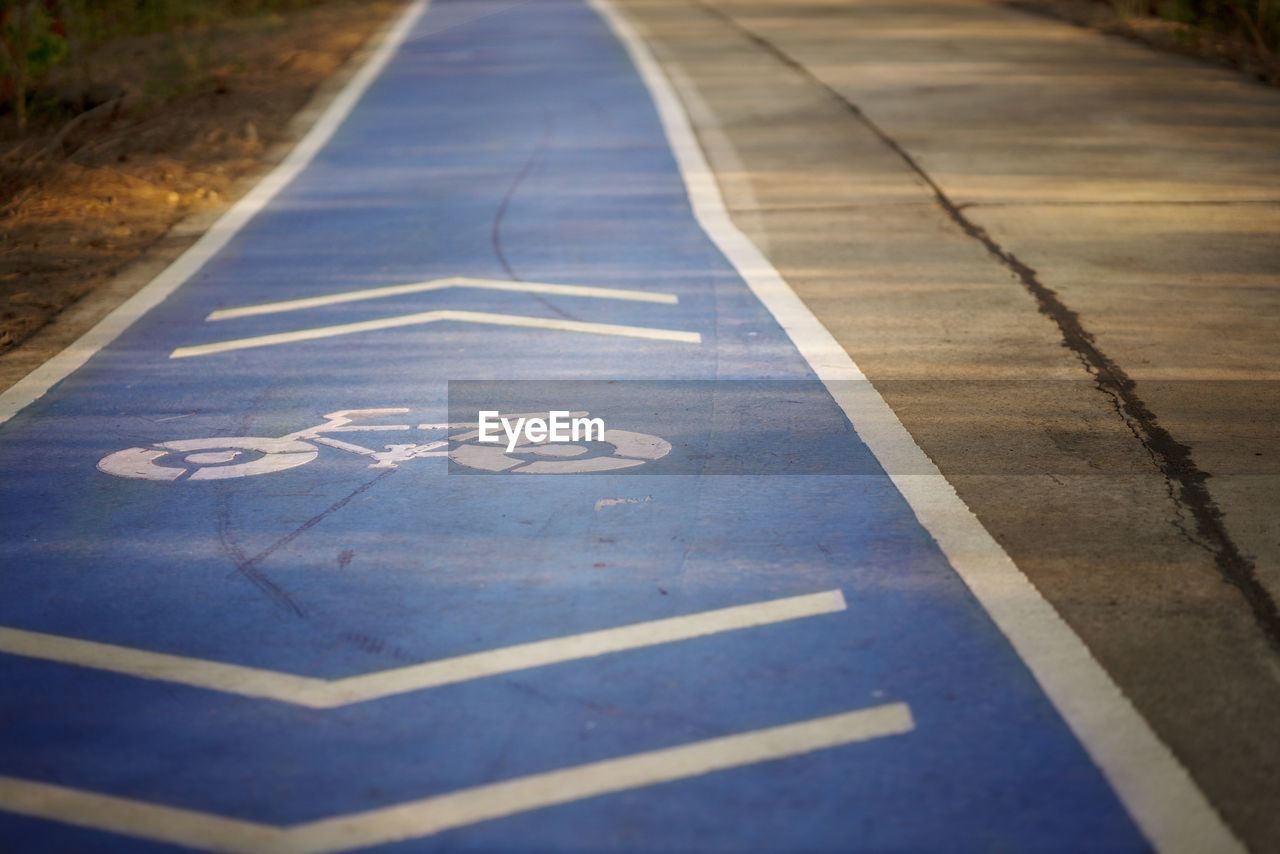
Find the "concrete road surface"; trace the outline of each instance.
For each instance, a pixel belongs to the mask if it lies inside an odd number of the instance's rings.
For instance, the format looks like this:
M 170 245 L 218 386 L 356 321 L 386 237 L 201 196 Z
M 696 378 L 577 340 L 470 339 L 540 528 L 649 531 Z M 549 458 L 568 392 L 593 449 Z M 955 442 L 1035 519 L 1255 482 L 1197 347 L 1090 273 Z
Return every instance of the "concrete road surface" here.
M 1255 851 L 1280 849 L 1280 441 L 1280 93 L 1203 64 L 985 2 L 627 2 L 677 80 L 738 221 L 870 377 L 979 518 L 1070 623 Z

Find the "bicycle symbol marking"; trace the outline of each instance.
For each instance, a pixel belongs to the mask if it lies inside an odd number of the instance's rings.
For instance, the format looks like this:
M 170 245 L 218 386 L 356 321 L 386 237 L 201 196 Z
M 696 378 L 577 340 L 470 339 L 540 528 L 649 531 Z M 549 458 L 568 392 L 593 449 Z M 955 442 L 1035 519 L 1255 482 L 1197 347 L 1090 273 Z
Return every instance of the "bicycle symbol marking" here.
M 416 429 L 410 424 L 352 423 L 357 419 L 408 413 L 408 408 L 346 409 L 324 415 L 322 423 L 281 437 L 215 437 L 167 441 L 115 451 L 101 459 L 96 466 L 103 473 L 123 478 L 162 481 L 217 481 L 279 472 L 309 463 L 319 458 L 321 446 L 369 458 L 369 468 L 390 470 L 417 459 L 446 458 L 461 466 L 482 471 L 537 474 L 595 473 L 638 466 L 665 457 L 673 447 L 660 437 L 626 430 L 606 429 L 598 441 L 569 444 L 534 442 L 523 436 L 511 453 L 501 446 L 474 443 L 480 432 L 474 422 L 426 423 L 416 425 L 419 432 L 463 431 L 434 441 L 387 443 L 379 450 L 335 438 L 330 434 L 365 432 L 407 432 Z M 587 412 L 573 412 L 572 416 L 586 416 Z

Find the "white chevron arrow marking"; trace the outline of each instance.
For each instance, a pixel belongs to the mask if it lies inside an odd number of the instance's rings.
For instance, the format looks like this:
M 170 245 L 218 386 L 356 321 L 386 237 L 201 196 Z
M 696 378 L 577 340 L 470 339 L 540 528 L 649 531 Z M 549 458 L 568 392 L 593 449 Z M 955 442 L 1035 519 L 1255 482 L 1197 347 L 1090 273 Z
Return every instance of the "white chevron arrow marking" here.
M 466 288 L 499 291 L 533 293 L 666 304 L 678 304 L 678 298 L 675 294 L 586 286 L 509 281 L 466 277 L 449 277 L 415 283 L 355 290 L 339 293 L 218 310 L 208 315 L 206 321 L 216 321 L 312 308 L 358 301 L 456 288 Z
M 329 854 L 413 839 L 510 815 L 880 738 L 909 733 L 916 727 L 908 705 L 893 703 L 860 710 L 663 748 L 482 785 L 381 808 L 285 827 L 280 827 L 14 778 L 0 777 L 0 809 L 45 819 L 226 854 Z
M 132 676 L 321 709 L 333 708 L 505 673 L 842 611 L 847 607 L 840 589 L 821 592 L 684 615 L 516 645 L 330 681 L 317 678 L 4 627 L 0 627 L 0 652 L 125 674 Z

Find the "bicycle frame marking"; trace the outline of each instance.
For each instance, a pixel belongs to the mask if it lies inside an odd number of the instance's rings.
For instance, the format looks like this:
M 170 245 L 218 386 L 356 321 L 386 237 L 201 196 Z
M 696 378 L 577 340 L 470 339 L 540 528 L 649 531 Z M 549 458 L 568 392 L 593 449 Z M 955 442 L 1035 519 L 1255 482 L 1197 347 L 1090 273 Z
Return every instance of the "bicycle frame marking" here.
M 480 435 L 476 422 L 418 423 L 418 431 L 462 430 L 458 434 L 422 443 L 413 442 L 385 443 L 381 451 L 333 437 L 329 434 L 368 432 L 404 432 L 416 429 L 409 424 L 354 423 L 361 417 L 402 415 L 410 408 L 343 409 L 323 415 L 323 422 L 279 437 L 216 437 L 158 442 L 149 447 L 134 447 L 112 453 L 100 460 L 96 467 L 104 473 L 124 478 L 173 482 L 222 480 L 270 473 L 300 466 L 317 459 L 319 445 L 371 459 L 370 469 L 394 469 L 411 460 L 446 457 L 466 468 L 493 473 L 509 471 L 532 474 L 590 473 L 635 467 L 669 454 L 672 446 L 660 437 L 620 430 L 606 430 L 601 440 L 615 447 L 613 455 L 587 457 L 587 448 L 575 445 L 543 450 L 526 441 L 519 442 L 522 450 L 550 458 L 532 461 L 509 455 L 497 446 L 460 444 L 450 450 L 450 443 L 467 443 Z M 164 458 L 182 453 L 182 465 L 164 465 Z M 259 457 L 236 463 L 244 451 L 259 453 Z M 546 413 L 508 413 L 512 416 L 542 416 Z M 569 417 L 589 416 L 587 411 L 574 411 Z

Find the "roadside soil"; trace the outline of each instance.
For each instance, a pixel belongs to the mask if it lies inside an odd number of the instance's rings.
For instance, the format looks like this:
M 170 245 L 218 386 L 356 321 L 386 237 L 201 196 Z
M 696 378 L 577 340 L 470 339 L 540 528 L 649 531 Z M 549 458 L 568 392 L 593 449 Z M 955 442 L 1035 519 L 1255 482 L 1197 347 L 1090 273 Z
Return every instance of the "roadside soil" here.
M 20 136 L 11 114 L 0 115 L 0 354 L 11 349 L 135 259 L 189 213 L 227 205 L 236 179 L 257 168 L 272 144 L 286 140 L 289 119 L 305 104 L 311 93 L 402 5 L 401 0 L 330 0 L 305 10 L 233 20 L 207 30 L 120 38 L 100 46 L 90 58 L 93 86 L 77 84 L 73 70 L 59 69 L 35 95 L 47 105 Z M 88 109 L 79 113 L 57 103 L 68 92 L 88 95 Z
M 1010 7 L 1058 18 L 1080 26 L 1127 38 L 1164 51 L 1189 56 L 1239 71 L 1267 85 L 1280 86 L 1280 56 L 1261 50 L 1255 45 L 1208 30 L 1158 18 L 1124 15 L 1106 0 L 1004 0 Z

